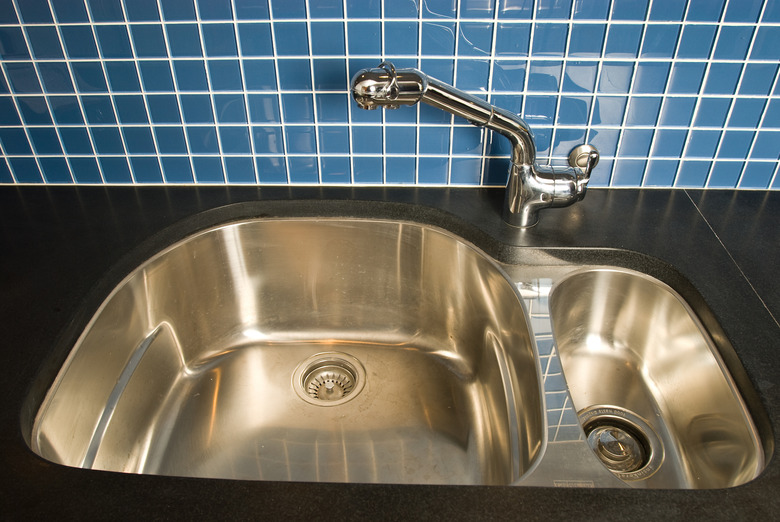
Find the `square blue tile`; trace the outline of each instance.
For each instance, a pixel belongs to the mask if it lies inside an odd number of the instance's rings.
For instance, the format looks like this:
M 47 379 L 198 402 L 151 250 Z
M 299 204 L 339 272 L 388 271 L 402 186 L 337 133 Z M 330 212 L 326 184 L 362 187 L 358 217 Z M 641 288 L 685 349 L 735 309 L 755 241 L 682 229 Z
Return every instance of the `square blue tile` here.
M 756 135 L 756 131 L 744 131 L 728 130 L 723 133 L 717 155 L 718 158 L 738 159 L 746 159 L 751 146 Z
M 216 157 L 193 157 L 192 161 L 194 168 L 195 179 L 196 183 L 213 184 L 221 184 L 225 181 L 220 158 Z
M 471 125 L 467 127 L 453 127 L 452 132 L 452 154 L 466 154 L 472 156 L 481 156 L 483 147 L 483 129 L 479 127 L 475 127 Z M 508 142 L 508 139 L 502 140 Z
M 586 141 L 586 133 L 585 128 L 561 128 L 557 130 L 554 140 L 552 155 L 559 157 L 567 157 L 572 150 Z
M 742 64 L 738 63 L 722 63 L 714 62 L 710 64 L 710 69 L 708 77 L 704 87 L 703 92 L 707 94 L 732 94 L 736 91 L 736 87 L 742 70 Z
M 421 54 L 426 55 L 454 55 L 456 27 L 455 22 L 443 21 L 428 21 L 422 23 L 421 48 Z M 350 52 L 354 53 L 353 49 L 360 49 L 361 45 L 361 40 L 352 41 L 352 32 L 350 32 Z M 380 49 L 375 49 L 371 52 L 380 52 Z M 359 54 L 367 54 L 367 51 L 363 51 Z
M 590 112 L 591 97 L 562 96 L 559 105 L 557 119 L 557 124 L 570 125 L 587 125 Z
M 247 123 L 246 111 L 243 94 L 213 94 L 216 113 L 216 118 L 219 123 Z
M 179 103 L 174 94 L 151 94 L 146 96 L 146 102 L 149 107 L 149 112 L 153 123 L 181 123 L 181 116 L 179 113 Z
M 539 0 L 536 4 L 536 17 L 543 19 L 568 19 L 572 11 L 572 0 Z
M 642 180 L 643 175 L 646 170 L 647 160 L 625 159 L 619 159 L 615 162 L 610 185 L 618 187 L 623 186 L 630 187 L 635 186 L 639 186 Z
M 667 88 L 667 92 L 673 94 L 697 94 L 701 88 L 702 82 L 707 65 L 703 62 L 675 62 L 671 69 L 669 82 Z
M 277 72 L 281 90 L 311 90 L 312 86 L 311 79 L 311 59 L 283 59 L 277 61 Z
M 175 73 L 177 88 L 182 91 L 209 91 L 206 75 L 205 64 L 202 60 L 174 60 L 173 64 Z
M 74 178 L 76 183 L 91 184 L 97 184 L 103 182 L 96 158 L 92 157 L 73 157 L 68 158 Z
M 601 66 L 601 74 L 598 88 L 598 92 L 605 93 L 627 93 L 630 85 L 631 78 L 633 74 L 634 64 L 629 62 L 603 62 Z
M 416 162 L 414 157 L 387 157 L 385 161 L 386 168 L 385 179 L 385 183 L 396 184 L 411 184 L 415 183 L 416 169 Z
M 306 56 L 309 54 L 308 33 L 306 24 L 302 22 L 273 22 L 273 28 L 275 43 L 275 49 L 278 56 Z
M 383 15 L 387 18 L 417 18 L 418 14 L 417 9 L 417 1 L 396 1 L 394 2 L 385 2 L 383 7 L 384 7 Z
M 604 38 L 606 31 L 606 24 L 572 24 L 568 56 L 582 58 L 596 58 L 601 56 Z
M 55 28 L 47 26 L 29 26 L 25 27 L 33 54 L 36 59 L 63 59 L 64 55 L 59 36 Z
M 54 121 L 58 124 L 83 124 L 84 122 L 80 106 L 78 100 L 75 96 L 57 96 L 48 98 L 49 103 L 54 113 Z
M 754 189 L 767 189 L 772 178 L 776 164 L 768 162 L 749 162 L 745 165 L 739 185 L 739 188 Z
M 698 112 L 694 124 L 699 127 L 723 127 L 731 104 L 731 98 L 700 98 Z
M 717 27 L 713 25 L 684 25 L 682 36 L 677 51 L 677 58 L 696 58 L 703 59 L 709 57 Z
M 655 156 L 674 158 L 680 157 L 684 146 L 688 131 L 684 129 L 656 129 L 655 140 L 651 154 Z
M 199 0 L 197 3 L 197 9 L 201 19 L 204 20 L 232 20 L 231 0 Z
M 388 21 L 383 23 L 384 33 L 384 54 L 389 56 L 398 55 L 416 55 L 418 52 L 418 24 L 415 22 Z
M 226 178 L 228 183 L 249 184 L 256 183 L 254 164 L 251 157 L 226 157 L 225 160 Z
M 348 104 L 350 100 L 347 94 L 332 93 L 334 94 L 327 93 L 327 94 L 316 94 L 317 116 L 319 123 L 344 123 L 348 122 Z M 353 110 L 361 110 L 358 107 Z
M 288 183 L 286 165 L 284 157 L 278 157 L 257 157 L 255 161 L 259 182 L 273 184 Z
M 420 154 L 448 154 L 451 139 L 449 127 L 431 126 L 426 126 L 418 128 L 419 136 L 419 150 Z
M 621 24 L 617 23 L 610 26 L 608 30 L 606 46 L 605 47 L 604 56 L 610 58 L 635 58 L 638 54 L 639 44 L 642 32 L 642 27 L 634 24 Z
M 18 94 L 29 93 L 38 93 L 42 92 L 35 69 L 32 63 L 10 63 L 8 62 L 4 64 L 7 76 L 13 92 Z
M 252 135 L 255 151 L 257 154 L 285 154 L 285 149 L 282 134 L 282 128 L 278 126 L 272 126 L 258 126 L 252 127 Z
M 114 124 L 117 122 L 114 108 L 110 96 L 92 95 L 94 96 L 86 96 L 81 98 L 81 102 L 83 106 L 85 115 L 88 123 L 93 124 Z
M 553 61 L 533 61 L 530 66 L 527 91 L 551 92 L 559 90 L 562 73 L 563 62 Z
M 30 60 L 30 54 L 21 29 L 17 27 L 0 27 L 0 42 L 2 45 L 0 48 L 0 55 L 3 60 Z
M 314 126 L 286 126 L 284 129 L 286 144 L 288 153 L 293 154 L 314 154 L 317 152 L 316 145 L 316 135 Z
M 242 126 L 221 126 L 218 130 L 223 154 L 250 154 L 251 151 L 249 131 L 248 127 Z
M 320 175 L 322 178 L 322 183 L 326 184 L 331 183 L 345 184 L 349 183 L 352 175 L 352 168 L 349 156 L 325 156 L 320 159 Z
M 40 24 L 53 23 L 50 7 L 46 0 L 25 0 L 25 1 L 17 3 L 21 20 L 26 24 Z M 13 7 L 9 5 L 9 11 L 13 11 Z M 16 20 L 12 19 L 11 23 L 16 23 Z
M 641 57 L 646 58 L 672 58 L 676 49 L 680 28 L 678 25 L 648 25 L 645 30 L 641 52 Z
M 526 122 L 532 125 L 552 125 L 556 110 L 557 100 L 555 96 L 547 95 L 527 95 L 525 109 L 523 116 Z M 535 134 L 538 129 L 534 129 Z
M 572 18 L 576 20 L 603 20 L 607 18 L 611 1 L 609 0 L 575 0 L 572 11 Z
M 71 175 L 67 161 L 63 158 L 40 158 L 40 163 L 44 178 L 46 183 L 57 183 L 61 184 L 66 183 L 68 184 L 73 183 L 73 179 Z
M 27 125 L 45 125 L 52 124 L 51 116 L 49 110 L 46 100 L 43 96 L 24 96 L 16 99 L 22 117 Z M 9 114 L 11 118 L 4 118 L 3 124 L 12 125 L 17 125 L 21 124 L 19 116 L 10 99 L 3 99 L 6 104 L 5 109 Z
M 468 91 L 485 91 L 487 86 L 487 82 L 489 71 L 489 61 L 476 59 L 460 59 L 457 63 L 457 76 L 456 87 Z
M 276 79 L 276 72 L 273 61 L 269 60 L 243 60 L 244 84 L 246 90 L 252 91 L 277 90 Z
M 233 57 L 238 56 L 237 42 L 233 24 L 224 23 L 218 23 L 214 24 L 202 24 L 201 27 L 206 54 L 209 57 Z
M 549 23 L 535 25 L 531 53 L 534 56 L 563 56 L 564 54 L 568 32 L 568 28 L 567 24 Z
M 612 11 L 612 20 L 631 20 L 640 21 L 645 19 L 647 12 L 649 1 L 647 0 L 636 0 L 632 1 L 625 1 L 615 2 Z
M 642 186 L 651 187 L 669 187 L 673 185 L 674 179 L 678 169 L 679 164 L 679 160 L 661 160 L 655 159 L 648 162 Z
M 128 154 L 153 154 L 157 153 L 150 127 L 123 127 L 122 131 Z
M 28 131 L 30 142 L 35 153 L 40 155 L 59 154 L 63 153 L 62 147 L 60 143 L 58 135 L 54 128 L 50 127 L 36 128 L 30 128 Z
M 498 60 L 494 61 L 492 88 L 494 92 L 500 92 L 504 91 L 515 92 L 524 90 L 526 69 L 526 61 L 510 60 Z
M 385 125 L 396 123 L 401 123 L 411 125 L 416 125 L 417 121 L 417 107 L 402 106 L 397 109 L 388 109 L 383 111 L 385 121 Z
M 617 150 L 617 145 L 620 135 L 620 131 L 616 129 L 593 129 L 590 133 L 590 143 L 596 147 L 602 157 L 615 157 Z
M 319 0 L 316 2 L 309 2 L 309 13 L 312 18 L 342 18 L 344 14 L 343 9 L 343 4 L 342 0 Z
M 234 2 L 235 12 L 235 18 L 241 20 L 265 20 L 269 18 L 270 11 L 269 10 L 269 6 L 267 2 L 252 2 L 241 1 L 237 2 Z
M 156 57 L 168 57 L 161 25 L 151 24 L 137 25 L 139 24 L 131 24 L 130 28 L 135 50 L 136 56 L 145 58 Z
M 381 18 L 381 4 L 380 0 L 346 0 L 346 17 L 351 18 Z
M 353 157 L 353 179 L 355 184 L 380 184 L 383 180 L 383 159 L 378 156 L 370 156 L 366 157 Z
M 60 137 L 62 140 L 62 144 L 65 148 L 65 152 L 69 154 L 93 154 L 92 145 L 89 140 L 86 127 L 60 127 Z M 6 150 L 8 150 L 8 146 L 6 144 Z
M 563 84 L 562 88 L 564 92 L 571 92 L 594 93 L 595 83 L 599 65 L 598 62 L 582 61 L 568 61 L 565 65 Z
M 75 91 L 71 80 L 71 76 L 66 64 L 53 62 L 39 62 L 38 67 L 39 72 L 45 91 L 52 94 L 57 93 L 71 93 Z
M 625 125 L 632 126 L 654 126 L 658 119 L 662 99 L 659 97 L 635 97 L 631 99 L 626 116 Z
M 289 123 L 314 123 L 313 98 L 311 94 L 290 94 L 281 94 L 282 102 L 284 120 Z
M 349 79 L 346 72 L 346 59 L 313 59 L 314 86 L 315 90 L 322 91 L 344 91 L 349 90 Z
M 445 157 L 420 157 L 418 163 L 418 171 L 417 175 L 419 184 L 436 185 L 442 185 L 447 184 L 447 180 L 449 168 L 449 159 Z
M 422 0 L 421 4 L 422 14 L 423 18 L 455 18 L 457 15 L 458 6 L 456 0 Z M 463 2 L 462 5 L 468 5 L 468 2 Z M 466 17 L 466 13 L 462 13 L 461 16 Z
M 180 96 L 181 107 L 185 123 L 213 123 L 214 119 L 210 96 L 205 94 L 186 94 Z
M 118 59 L 125 58 L 129 59 L 133 57 L 133 53 L 130 42 L 129 36 L 126 27 L 121 25 L 99 25 L 95 27 L 102 58 L 116 58 Z
M 281 118 L 279 110 L 279 97 L 274 94 L 247 94 L 247 101 L 251 123 L 277 123 L 281 122 Z
M 189 157 L 183 156 L 168 156 L 166 157 L 162 157 L 161 160 L 165 182 L 170 183 L 184 183 L 189 184 L 194 182 L 193 175 Z
M 411 155 L 415 154 L 417 133 L 415 127 L 411 126 L 387 126 L 385 129 L 385 152 L 391 154 L 407 154 Z
M 58 23 L 70 23 L 89 22 L 89 19 L 84 2 L 74 2 L 71 0 L 50 0 L 57 19 Z
M 8 166 L 7 161 L 0 160 L 0 183 L 14 183 L 15 181 L 13 176 Z
M 534 5 L 534 0 L 491 0 L 487 3 L 480 0 L 470 0 L 466 2 L 461 2 L 460 13 L 461 17 L 489 18 L 493 15 L 495 2 L 498 1 L 498 16 L 502 19 L 531 19 L 533 15 Z
M 684 155 L 687 158 L 710 158 L 714 157 L 715 151 L 721 134 L 721 130 L 701 130 L 695 129 L 690 132 L 688 147 Z
M 491 156 L 510 156 L 512 147 L 508 139 L 496 132 L 486 132 L 484 139 L 487 142 L 486 155 Z
M 628 98 L 620 96 L 597 96 L 592 118 L 592 124 L 597 125 L 622 125 Z
M 317 161 L 314 157 L 288 157 L 288 163 L 290 183 L 295 184 L 315 184 L 319 182 L 319 171 Z
M 146 92 L 169 92 L 174 91 L 174 84 L 169 63 L 162 61 L 140 61 L 139 65 L 143 87 Z
M 91 134 L 97 154 L 125 154 L 125 149 L 121 135 L 117 127 L 91 127 Z
M 43 178 L 36 162 L 35 158 L 8 158 L 7 161 L 9 162 L 15 178 L 18 183 L 43 183 Z
M 382 133 L 382 128 L 378 127 L 364 127 L 353 128 L 352 139 L 352 152 L 356 154 L 380 154 L 383 152 Z
M 707 188 L 732 188 L 736 186 L 742 170 L 742 162 L 727 162 L 719 161 L 714 164 L 707 182 Z
M 212 90 L 219 91 L 241 91 L 243 88 L 239 61 L 235 60 L 208 60 L 209 77 L 211 82 Z
M 686 17 L 686 21 L 709 21 L 714 22 L 720 20 L 723 8 L 724 0 L 688 0 L 688 9 Z
M 127 14 L 127 19 L 131 21 L 160 21 L 160 15 L 158 11 L 156 0 L 134 0 L 131 2 L 126 2 L 125 7 Z
M 751 60 L 777 60 L 777 49 L 780 44 L 780 27 L 776 26 L 763 26 L 758 28 L 750 57 Z
M 780 132 L 761 130 L 757 134 L 750 156 L 751 159 L 760 159 L 777 160 L 780 156 Z
M 696 98 L 690 97 L 680 98 L 682 97 L 669 97 L 665 99 L 661 112 L 659 123 L 660 125 L 671 126 L 687 126 L 691 124 L 696 103 Z
M 380 55 L 382 51 L 381 23 L 377 21 L 348 21 L 347 24 L 349 53 L 353 55 Z M 422 34 L 425 35 L 425 27 Z
M 461 22 L 459 25 L 458 47 L 457 54 L 461 56 L 489 56 L 491 52 L 493 37 L 493 24 L 481 22 Z
M 328 154 L 347 154 L 350 152 L 349 147 L 350 139 L 348 126 L 318 126 L 319 133 L 320 147 L 321 153 Z
M 120 123 L 129 124 L 143 124 L 148 123 L 147 112 L 143 96 L 139 95 L 118 95 L 113 98 L 117 113 L 118 118 Z
M 712 57 L 717 60 L 742 60 L 746 58 L 747 51 L 752 39 L 754 28 L 750 26 L 722 26 L 719 38 Z
M 184 134 L 182 127 L 154 127 L 154 131 L 158 146 L 159 152 L 163 154 L 185 154 L 188 152 Z
M 194 5 L 191 0 L 160 0 L 160 2 L 162 9 L 163 18 L 168 21 L 173 21 L 196 20 L 197 15 L 196 14 Z
M 654 129 L 624 129 L 622 139 L 618 153 L 618 157 L 634 156 L 645 157 L 649 156 L 650 147 L 654 132 Z
M 754 128 L 758 126 L 766 104 L 766 100 L 755 98 L 735 98 L 733 103 L 734 107 L 728 122 L 728 127 L 743 127 Z
M 240 23 L 238 29 L 242 56 L 273 56 L 273 43 L 270 23 Z
M 766 0 L 766 6 L 763 14 L 761 18 L 761 22 L 780 22 L 780 3 L 777 2 L 777 0 Z
M 778 68 L 777 64 L 771 63 L 747 63 L 744 68 L 743 75 L 743 80 L 739 90 L 739 94 L 754 95 L 764 96 L 768 94 L 774 81 Z
M 765 110 L 766 111 L 762 125 L 763 128 L 780 128 L 780 99 L 770 99 Z
M 455 70 L 455 62 L 451 59 L 430 59 L 422 58 L 421 61 L 422 64 L 421 69 L 425 71 L 430 76 L 440 80 L 446 83 L 452 84 Z
M 345 54 L 344 22 L 315 22 L 310 22 L 311 46 L 311 54 L 315 56 L 332 55 L 341 56 Z
M 60 30 L 67 55 L 69 59 L 91 59 L 98 58 L 98 53 L 94 37 L 91 26 L 85 25 L 69 25 L 67 26 L 61 26 Z
M 124 16 L 120 0 L 89 0 L 87 4 L 92 16 L 92 19 L 97 22 L 119 22 L 124 21 Z
M 218 154 L 219 150 L 216 129 L 210 126 L 191 126 L 186 128 L 187 137 L 192 153 L 199 154 Z
M 481 183 L 488 186 L 505 186 L 507 183 L 508 174 L 510 162 L 508 158 L 488 158 L 484 163 L 484 173 L 482 173 L 482 178 Z M 479 176 L 480 172 L 477 172 L 477 176 Z M 476 184 L 480 184 L 478 180 Z
M 200 57 L 204 54 L 201 48 L 199 32 L 197 24 L 171 24 L 165 26 L 168 37 L 168 41 L 170 48 L 171 56 L 176 57 Z
M 649 16 L 649 19 L 655 21 L 681 21 L 687 3 L 677 0 L 654 0 Z
M 141 92 L 141 86 L 136 67 L 135 62 L 127 61 L 111 61 L 105 63 L 105 68 L 112 91 L 117 92 Z

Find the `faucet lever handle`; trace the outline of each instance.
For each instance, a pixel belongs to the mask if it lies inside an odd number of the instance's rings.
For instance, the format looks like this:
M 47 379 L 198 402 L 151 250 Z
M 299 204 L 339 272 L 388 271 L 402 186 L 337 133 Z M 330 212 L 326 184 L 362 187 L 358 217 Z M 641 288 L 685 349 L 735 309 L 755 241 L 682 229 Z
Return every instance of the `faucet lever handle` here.
M 599 163 L 599 152 L 595 147 L 589 144 L 583 144 L 573 149 L 568 158 L 568 164 L 572 167 L 581 169 L 585 178 L 589 178 L 592 170 Z

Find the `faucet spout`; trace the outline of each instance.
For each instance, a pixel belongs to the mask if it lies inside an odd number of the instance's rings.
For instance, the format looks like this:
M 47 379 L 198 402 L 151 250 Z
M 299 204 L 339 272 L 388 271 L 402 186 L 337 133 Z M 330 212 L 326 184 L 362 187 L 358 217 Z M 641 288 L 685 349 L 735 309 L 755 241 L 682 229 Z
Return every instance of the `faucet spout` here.
M 378 67 L 359 71 L 352 79 L 351 92 L 359 107 L 370 110 L 379 107 L 395 109 L 403 105 L 411 106 L 421 101 L 427 104 L 463 118 L 477 126 L 485 127 L 506 137 L 512 144 L 511 164 L 508 179 L 503 216 L 505 221 L 513 226 L 526 227 L 535 225 L 538 220 L 538 213 L 542 208 L 566 206 L 580 200 L 584 195 L 591 170 L 598 160 L 598 152 L 591 146 L 593 158 L 584 165 L 573 165 L 567 168 L 557 168 L 537 165 L 535 160 L 536 150 L 532 131 L 520 116 L 498 107 L 427 75 L 416 69 L 397 69 L 389 62 L 382 62 Z

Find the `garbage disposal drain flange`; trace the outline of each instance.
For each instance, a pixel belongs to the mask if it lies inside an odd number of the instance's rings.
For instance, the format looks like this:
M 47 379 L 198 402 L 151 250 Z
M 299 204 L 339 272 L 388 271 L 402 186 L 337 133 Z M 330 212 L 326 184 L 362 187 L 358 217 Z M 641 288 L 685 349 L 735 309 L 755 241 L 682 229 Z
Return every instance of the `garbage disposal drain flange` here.
M 365 383 L 365 370 L 357 359 L 345 353 L 330 352 L 317 354 L 303 361 L 297 368 L 293 376 L 293 386 L 299 396 L 307 402 L 321 406 L 333 406 L 341 404 L 351 399 L 361 391 Z

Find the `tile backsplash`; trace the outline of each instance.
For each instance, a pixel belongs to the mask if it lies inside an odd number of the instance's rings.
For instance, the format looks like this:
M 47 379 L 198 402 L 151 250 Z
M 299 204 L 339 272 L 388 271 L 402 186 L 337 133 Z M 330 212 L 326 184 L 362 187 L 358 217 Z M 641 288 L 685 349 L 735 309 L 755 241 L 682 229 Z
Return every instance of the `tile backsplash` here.
M 393 110 L 359 110 L 348 94 L 349 80 L 356 71 L 388 59 L 398 67 L 412 67 L 522 115 L 535 132 L 539 163 L 564 164 L 571 148 L 590 141 L 601 150 L 601 162 L 592 175 L 592 186 L 648 186 L 780 188 L 778 165 L 780 154 L 780 0 L 53 0 L 0 0 L 0 183 L 197 183 L 493 185 L 506 183 L 508 141 L 439 110 L 420 105 Z

